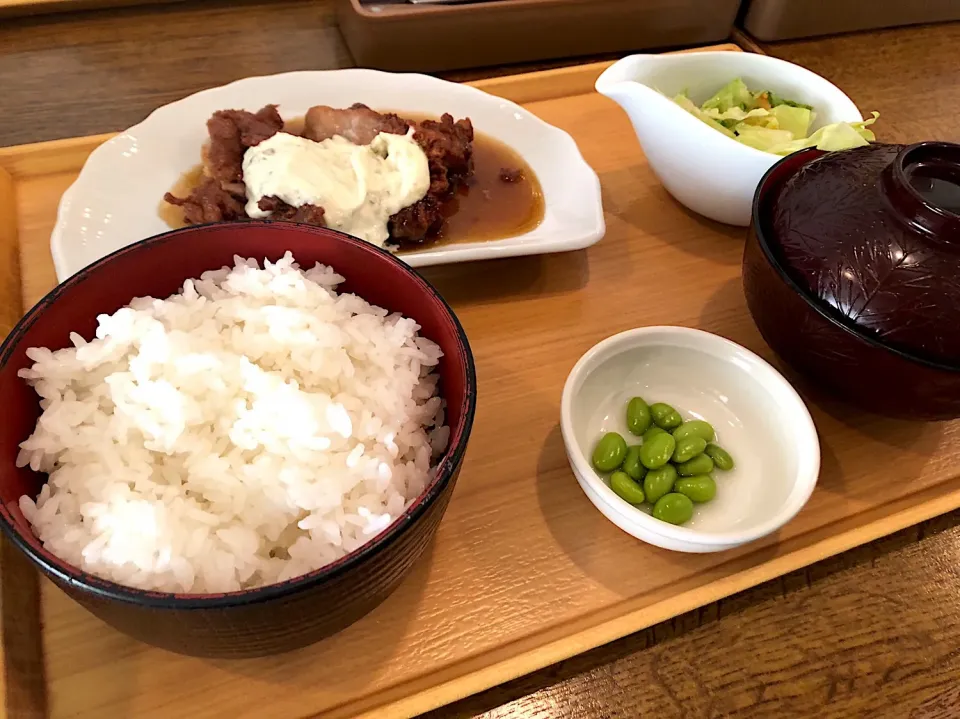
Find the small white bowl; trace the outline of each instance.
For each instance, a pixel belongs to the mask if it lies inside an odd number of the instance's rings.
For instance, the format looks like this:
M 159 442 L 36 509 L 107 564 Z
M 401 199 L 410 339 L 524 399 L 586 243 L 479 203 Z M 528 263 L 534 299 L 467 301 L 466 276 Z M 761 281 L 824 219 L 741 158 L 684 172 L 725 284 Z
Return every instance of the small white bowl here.
M 728 340 L 703 331 L 680 327 L 646 327 L 617 334 L 592 347 L 575 365 L 564 386 L 561 407 L 561 427 L 568 458 L 577 480 L 590 501 L 613 523 L 636 538 L 666 549 L 688 552 L 713 552 L 737 547 L 777 531 L 800 511 L 811 495 L 819 474 L 820 450 L 816 428 L 803 401 L 785 378 L 759 356 Z M 619 498 L 592 466 L 590 458 L 596 442 L 607 431 L 617 431 L 632 445 L 640 441 L 626 430 L 625 407 L 632 396 L 642 396 L 648 403 L 665 402 L 675 407 L 686 420 L 697 418 L 710 422 L 717 432 L 717 443 L 727 449 L 737 462 L 734 471 L 713 473 L 719 489 L 714 501 L 696 506 L 692 520 L 680 527 L 653 518 L 646 509 L 636 507 Z
M 742 144 L 705 124 L 672 101 L 672 97 L 685 90 L 698 106 L 733 79 L 740 77 L 751 90 L 771 90 L 789 99 L 811 105 L 816 113 L 813 129 L 836 122 L 857 122 L 863 119 L 855 104 L 838 88 L 825 79 L 804 68 L 776 58 L 747 52 L 721 52 L 651 55 L 643 54 L 628 56 L 608 68 L 596 81 L 596 90 L 620 104 L 630 118 L 650 166 L 668 191 L 680 202 L 695 212 L 723 223 L 746 226 L 750 221 L 752 200 L 759 181 L 767 170 L 782 158 Z

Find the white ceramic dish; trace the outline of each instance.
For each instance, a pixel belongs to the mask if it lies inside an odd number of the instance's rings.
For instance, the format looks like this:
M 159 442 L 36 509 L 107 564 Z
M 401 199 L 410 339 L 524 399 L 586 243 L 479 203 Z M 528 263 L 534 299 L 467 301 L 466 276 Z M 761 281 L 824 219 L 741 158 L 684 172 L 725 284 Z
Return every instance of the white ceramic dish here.
M 439 115 L 446 111 L 457 117 L 470 116 L 476 129 L 506 143 L 520 153 L 538 175 L 545 197 L 545 218 L 539 226 L 526 234 L 500 240 L 443 246 L 403 255 L 409 265 L 420 266 L 580 249 L 598 242 L 605 230 L 598 177 L 583 158 L 573 139 L 565 132 L 546 123 L 518 105 L 467 86 L 416 74 L 393 74 L 370 70 L 351 69 L 332 71 L 308 71 L 250 78 L 201 92 L 160 108 L 139 124 L 109 140 L 91 154 L 75 183 L 63 194 L 50 247 L 59 281 L 63 280 L 94 261 L 126 245 L 169 229 L 156 212 L 163 196 L 183 173 L 198 164 L 201 146 L 207 137 L 205 122 L 215 110 L 231 108 L 253 110 L 274 102 L 286 119 L 303 115 L 309 107 L 320 103 L 343 108 L 359 101 L 375 108 Z
M 812 493 L 819 473 L 820 451 L 817 433 L 807 408 L 792 386 L 771 366 L 755 354 L 726 339 L 702 331 L 679 327 L 648 327 L 620 333 L 594 346 L 579 360 L 566 381 L 561 402 L 561 427 L 568 458 L 579 484 L 592 503 L 614 524 L 640 540 L 668 549 L 687 552 L 711 552 L 734 548 L 775 532 L 797 514 Z M 703 418 L 715 427 L 718 443 L 730 451 L 737 464 L 733 471 L 713 473 L 719 489 L 714 501 L 696 506 L 692 520 L 683 526 L 674 526 L 653 518 L 649 513 L 620 499 L 591 465 L 590 458 L 596 442 L 606 431 L 618 431 L 632 444 L 640 444 L 625 428 L 625 406 L 632 396 L 643 396 L 649 403 L 660 401 L 673 405 L 686 419 Z
M 817 115 L 812 129 L 835 122 L 857 122 L 863 119 L 855 104 L 838 88 L 823 78 L 804 68 L 776 58 L 745 52 L 702 52 L 682 54 L 635 55 L 624 58 L 606 70 L 597 81 L 596 90 L 620 104 L 629 116 L 650 166 L 668 191 L 680 202 L 695 212 L 723 223 L 745 226 L 749 224 L 754 193 L 764 173 L 781 158 L 737 142 L 705 124 L 669 99 L 686 89 L 694 103 L 700 105 L 731 80 L 739 76 L 751 90 L 771 90 L 789 99 L 811 105 Z

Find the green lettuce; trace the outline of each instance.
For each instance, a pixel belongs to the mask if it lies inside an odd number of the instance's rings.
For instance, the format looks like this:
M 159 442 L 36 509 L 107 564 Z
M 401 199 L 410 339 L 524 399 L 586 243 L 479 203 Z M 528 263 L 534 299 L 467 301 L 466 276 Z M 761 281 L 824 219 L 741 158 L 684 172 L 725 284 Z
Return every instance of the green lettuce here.
M 741 78 L 735 78 L 699 107 L 683 92 L 673 98 L 676 103 L 706 124 L 741 143 L 772 154 L 785 155 L 809 147 L 830 151 L 849 149 L 865 145 L 875 140 L 875 135 L 869 128 L 879 116 L 875 111 L 870 119 L 855 123 L 834 123 L 820 128 L 811 134 L 810 130 L 816 118 L 816 114 L 811 106 L 784 98 L 769 90 L 751 92 Z
M 813 111 L 812 106 L 782 98 L 771 91 L 767 91 L 769 101 L 772 107 L 775 107 L 784 105 L 792 107 L 805 109 Z
M 794 137 L 788 130 L 774 129 L 747 125 L 743 125 L 737 128 L 737 138 L 741 143 L 769 153 L 771 147 L 781 146 L 792 141 Z
M 684 92 L 674 97 L 674 102 L 708 125 L 732 138 L 736 139 L 735 133 L 716 120 L 712 118 L 694 104 Z
M 771 112 L 778 122 L 779 129 L 789 131 L 792 135 L 792 139 L 807 137 L 809 134 L 809 129 L 815 116 L 813 112 L 808 109 L 781 104 L 772 108 Z
M 747 111 L 739 107 L 732 107 L 722 112 L 713 108 L 701 111 L 707 117 L 721 123 L 726 127 L 731 129 L 742 122 L 755 125 L 768 126 L 773 119 L 772 115 L 768 110 L 757 108 Z
M 867 145 L 876 139 L 874 133 L 868 128 L 879 118 L 879 113 L 873 112 L 871 118 L 862 122 L 854 123 L 836 123 L 824 126 L 808 137 L 800 138 L 780 144 L 775 144 L 767 148 L 758 148 L 779 155 L 786 155 L 799 150 L 813 147 L 826 151 L 834 151 L 850 149 Z
M 738 107 L 744 110 L 752 109 L 755 105 L 754 96 L 740 78 L 735 78 L 701 106 L 703 110 L 715 109 L 722 113 L 734 107 Z

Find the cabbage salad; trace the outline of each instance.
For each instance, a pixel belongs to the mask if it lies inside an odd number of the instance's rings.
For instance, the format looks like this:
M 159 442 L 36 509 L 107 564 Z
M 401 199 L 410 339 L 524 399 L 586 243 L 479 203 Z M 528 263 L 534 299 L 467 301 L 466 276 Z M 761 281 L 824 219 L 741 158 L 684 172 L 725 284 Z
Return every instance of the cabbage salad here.
M 741 79 L 737 77 L 699 107 L 683 92 L 673 98 L 674 102 L 708 125 L 741 143 L 772 154 L 787 155 L 802 149 L 814 147 L 825 151 L 844 150 L 866 145 L 875 140 L 875 135 L 869 128 L 880 115 L 874 111 L 872 118 L 861 122 L 851 123 L 843 122 L 826 125 L 810 133 L 816 114 L 812 107 L 781 97 L 770 91 L 751 92 Z

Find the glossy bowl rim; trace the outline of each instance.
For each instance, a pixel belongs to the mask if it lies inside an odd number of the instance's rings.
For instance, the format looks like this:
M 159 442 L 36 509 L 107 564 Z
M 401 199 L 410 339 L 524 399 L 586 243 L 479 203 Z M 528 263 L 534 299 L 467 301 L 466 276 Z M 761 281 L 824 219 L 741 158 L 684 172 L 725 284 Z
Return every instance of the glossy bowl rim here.
M 669 53 L 638 51 L 620 58 L 604 70 L 594 83 L 594 90 L 610 98 L 609 91 L 617 85 L 631 79 L 623 77 L 626 67 L 634 68 L 642 62 L 658 65 L 676 64 L 696 67 L 700 64 L 708 64 L 711 59 L 733 56 L 739 62 L 761 66 L 766 65 L 780 77 L 792 73 L 803 78 L 807 85 L 814 83 L 831 96 L 825 104 L 837 115 L 847 116 L 846 122 L 863 122 L 864 118 L 856 103 L 836 84 L 824 76 L 804 66 L 779 57 L 737 50 L 707 50 L 695 52 Z M 739 142 L 727 135 L 709 127 L 691 114 L 686 113 L 697 122 L 688 122 L 689 128 L 684 128 L 685 137 L 690 132 L 696 132 L 704 139 L 717 136 L 745 150 L 744 157 L 752 157 L 758 160 L 765 159 L 774 165 L 780 158 L 776 155 Z M 632 80 L 651 89 L 658 89 L 645 82 Z M 723 141 L 722 146 L 732 147 Z M 766 88 L 775 92 L 777 88 Z M 669 96 L 663 96 L 670 102 Z M 702 132 L 709 129 L 710 133 Z
M 444 492 L 461 466 L 474 422 L 477 402 L 477 378 L 474 356 L 465 331 L 455 312 L 433 285 L 412 268 L 388 251 L 341 232 L 306 224 L 266 219 L 246 221 L 242 223 L 205 223 L 171 230 L 127 245 L 92 263 L 52 289 L 21 317 L 0 345 L 0 372 L 28 329 L 35 323 L 46 308 L 57 301 L 64 289 L 88 280 L 93 272 L 109 264 L 120 254 L 148 252 L 151 246 L 172 241 L 227 224 L 240 231 L 253 227 L 276 226 L 280 229 L 328 236 L 355 245 L 363 251 L 381 255 L 395 270 L 409 275 L 450 317 L 464 355 L 465 393 L 461 433 L 456 445 L 448 448 L 433 481 L 389 526 L 356 549 L 331 563 L 303 575 L 281 582 L 250 589 L 208 594 L 164 592 L 130 587 L 85 571 L 53 555 L 55 562 L 38 553 L 23 537 L 17 526 L 9 520 L 7 507 L 0 505 L 0 531 L 40 569 L 60 582 L 97 598 L 154 609 L 177 611 L 239 608 L 281 599 L 305 592 L 343 575 L 385 550 L 417 522 Z
M 679 326 L 659 325 L 630 329 L 608 337 L 596 344 L 583 354 L 569 373 L 563 389 L 561 404 L 561 431 L 568 458 L 575 474 L 584 479 L 598 495 L 606 500 L 606 504 L 628 523 L 637 525 L 649 534 L 663 537 L 675 544 L 697 545 L 704 551 L 720 551 L 752 542 L 777 531 L 795 517 L 807 503 L 818 482 L 821 463 L 819 436 L 806 404 L 793 386 L 776 368 L 754 352 L 722 336 L 702 330 Z M 576 440 L 572 422 L 572 405 L 575 392 L 588 374 L 587 366 L 598 357 L 603 357 L 622 344 L 631 346 L 654 345 L 647 339 L 658 334 L 687 336 L 690 340 L 687 346 L 705 346 L 711 344 L 742 353 L 752 362 L 768 371 L 768 379 L 750 377 L 753 382 L 765 387 L 774 384 L 789 395 L 803 424 L 794 440 L 804 450 L 799 453 L 801 460 L 786 499 L 778 512 L 748 529 L 718 532 L 708 532 L 662 522 L 622 500 L 597 474 Z
M 887 351 L 903 359 L 940 371 L 955 373 L 960 371 L 960 359 L 954 364 L 936 361 L 887 344 L 881 340 L 862 331 L 857 327 L 846 324 L 831 314 L 801 286 L 790 275 L 777 259 L 772 250 L 761 221 L 761 197 L 772 175 L 782 163 L 799 156 L 812 155 L 789 176 L 791 177 L 808 165 L 828 152 L 814 148 L 806 148 L 797 152 L 785 156 L 772 165 L 763 175 L 757 186 L 752 203 L 750 229 L 753 233 L 765 258 L 781 280 L 823 319 L 851 336 L 864 342 L 873 347 Z M 882 145 L 896 143 L 870 143 Z

